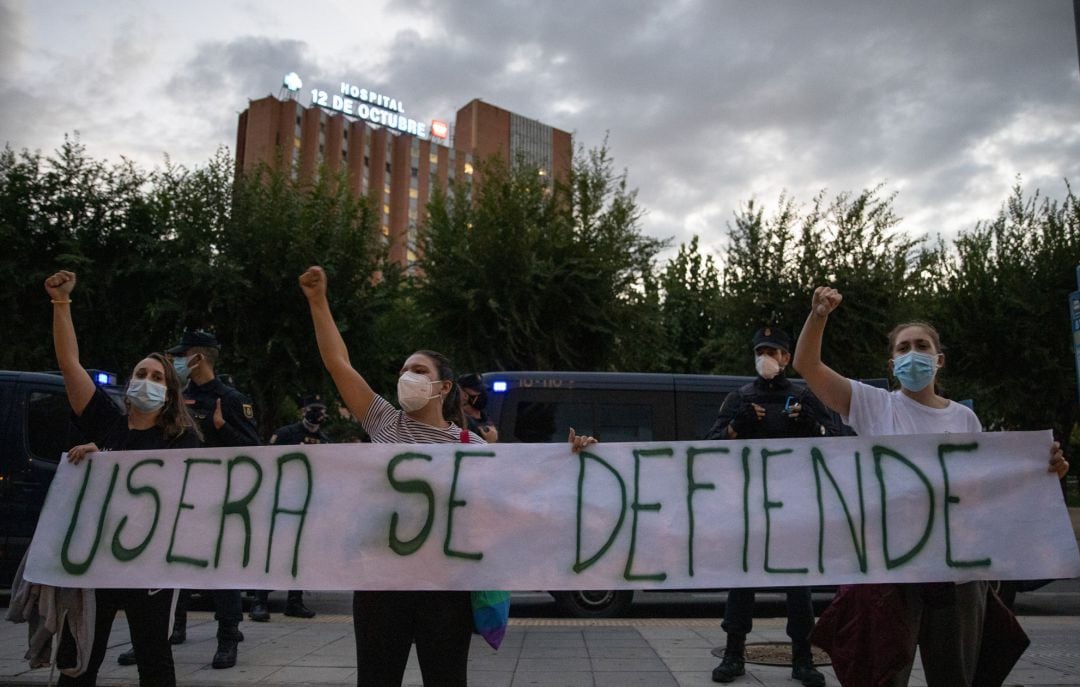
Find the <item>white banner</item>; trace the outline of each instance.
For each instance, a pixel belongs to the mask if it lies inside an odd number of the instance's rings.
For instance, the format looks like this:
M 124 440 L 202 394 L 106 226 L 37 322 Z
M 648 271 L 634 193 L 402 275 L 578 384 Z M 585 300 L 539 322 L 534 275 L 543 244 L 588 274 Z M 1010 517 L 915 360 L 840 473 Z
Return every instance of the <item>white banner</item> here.
M 1056 476 L 1048 472 L 1050 432 L 779 440 L 599 444 L 575 456 L 565 444 L 431 445 L 354 444 L 100 453 L 75 466 L 61 462 L 31 547 L 25 576 L 32 581 L 64 586 L 111 587 L 282 589 L 495 589 L 518 590 L 756 587 L 850 583 L 1065 578 L 1080 576 L 1080 557 Z

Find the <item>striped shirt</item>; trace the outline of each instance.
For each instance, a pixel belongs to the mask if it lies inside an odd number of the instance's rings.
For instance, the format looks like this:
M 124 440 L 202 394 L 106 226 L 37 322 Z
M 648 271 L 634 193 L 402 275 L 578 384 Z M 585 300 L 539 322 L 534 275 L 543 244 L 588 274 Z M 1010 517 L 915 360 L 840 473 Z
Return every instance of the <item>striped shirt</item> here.
M 451 421 L 447 428 L 439 428 L 418 421 L 410 417 L 403 411 L 396 408 L 382 397 L 376 394 L 366 414 L 361 420 L 361 424 L 373 443 L 429 444 L 440 443 L 461 443 L 461 428 Z M 470 431 L 469 436 L 469 443 L 485 444 L 484 439 Z

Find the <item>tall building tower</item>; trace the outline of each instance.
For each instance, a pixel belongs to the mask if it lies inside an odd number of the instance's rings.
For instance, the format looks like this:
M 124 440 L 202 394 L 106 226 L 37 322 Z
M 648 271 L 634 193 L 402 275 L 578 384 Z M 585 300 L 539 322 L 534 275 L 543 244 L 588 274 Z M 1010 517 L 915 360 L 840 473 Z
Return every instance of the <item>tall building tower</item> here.
M 345 169 L 351 192 L 366 195 L 381 214 L 381 231 L 389 245 L 389 258 L 406 268 L 418 258 L 417 227 L 423 225 L 426 206 L 435 186 L 446 190 L 451 180 L 472 184 L 475 162 L 496 153 L 512 164 L 520 156 L 554 178 L 567 179 L 573 149 L 570 134 L 475 99 L 457 113 L 456 136 L 451 140 L 446 126 L 434 121 L 430 125 L 407 118 L 398 101 L 342 83 L 340 93 L 312 90 L 313 105 L 305 107 L 295 99 L 270 96 L 250 101 L 247 109 L 239 115 L 236 150 L 237 174 L 252 172 L 260 163 L 287 166 L 297 181 L 312 181 L 323 165 L 332 174 Z
M 572 139 L 571 134 L 482 101 L 476 98 L 457 111 L 454 144 L 459 150 L 467 151 L 477 160 L 484 160 L 495 154 L 512 166 L 520 160 L 529 165 L 536 166 L 541 172 L 561 181 L 568 181 L 572 158 Z

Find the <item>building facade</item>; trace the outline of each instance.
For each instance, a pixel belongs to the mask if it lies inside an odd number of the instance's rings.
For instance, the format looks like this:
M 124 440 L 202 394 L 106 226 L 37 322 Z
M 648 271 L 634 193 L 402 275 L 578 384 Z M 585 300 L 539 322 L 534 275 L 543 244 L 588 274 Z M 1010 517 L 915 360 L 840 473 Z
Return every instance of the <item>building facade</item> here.
M 237 128 L 236 163 L 237 174 L 249 173 L 261 164 L 288 166 L 298 182 L 313 181 L 324 167 L 330 173 L 346 172 L 350 192 L 366 195 L 381 214 L 380 226 L 391 260 L 407 268 L 418 258 L 417 230 L 424 224 L 426 206 L 435 187 L 446 189 L 452 181 L 473 185 L 475 163 L 495 155 L 512 164 L 521 159 L 556 179 L 568 179 L 572 156 L 571 134 L 475 99 L 458 111 L 454 128 L 443 139 L 428 135 L 428 127 L 387 110 L 378 110 L 382 118 L 351 116 L 339 110 L 362 112 L 337 94 L 333 99 L 321 99 L 338 107 L 305 106 L 295 99 L 270 96 L 250 101 L 247 109 L 240 114 Z M 364 105 L 363 115 L 376 111 Z M 347 95 L 347 83 L 340 88 Z

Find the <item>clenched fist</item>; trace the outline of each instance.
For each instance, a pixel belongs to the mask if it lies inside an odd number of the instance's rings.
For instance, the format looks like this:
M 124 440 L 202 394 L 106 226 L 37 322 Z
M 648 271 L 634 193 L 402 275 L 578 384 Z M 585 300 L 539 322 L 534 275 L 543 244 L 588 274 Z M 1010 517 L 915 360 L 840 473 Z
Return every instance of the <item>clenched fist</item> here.
M 826 317 L 839 306 L 842 300 L 842 296 L 838 290 L 830 287 L 817 287 L 814 292 L 812 302 L 812 312 L 819 317 Z
M 70 300 L 70 295 L 74 288 L 76 283 L 76 276 L 74 272 L 61 270 L 46 279 L 44 283 L 45 289 L 53 301 L 63 301 Z
M 310 266 L 299 278 L 299 284 L 306 297 L 310 300 L 325 298 L 327 286 L 327 279 L 324 270 L 318 266 Z

